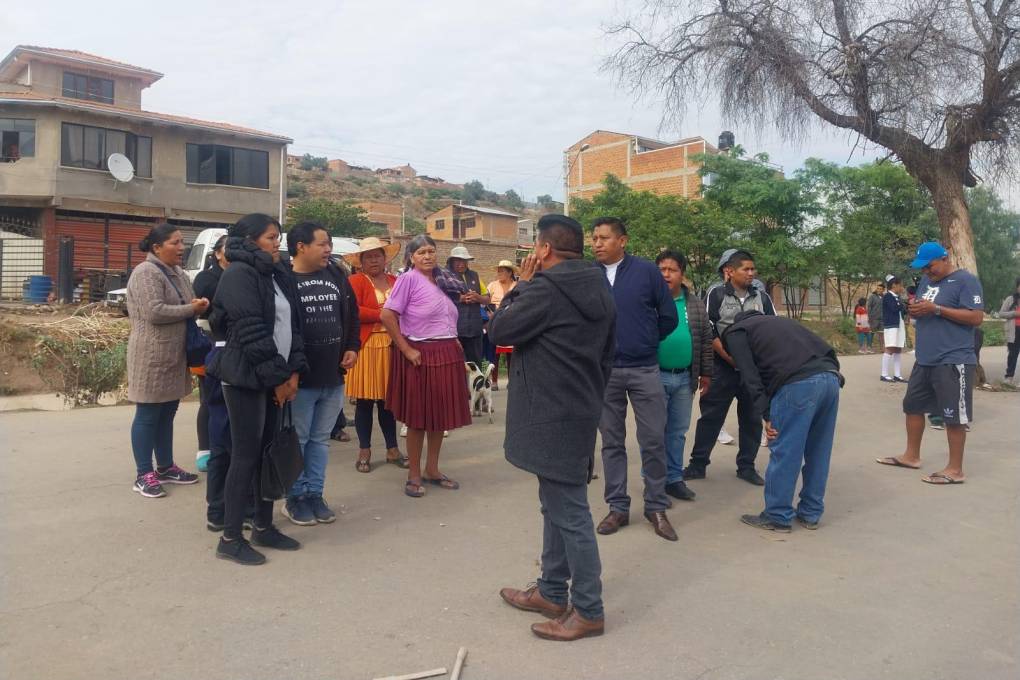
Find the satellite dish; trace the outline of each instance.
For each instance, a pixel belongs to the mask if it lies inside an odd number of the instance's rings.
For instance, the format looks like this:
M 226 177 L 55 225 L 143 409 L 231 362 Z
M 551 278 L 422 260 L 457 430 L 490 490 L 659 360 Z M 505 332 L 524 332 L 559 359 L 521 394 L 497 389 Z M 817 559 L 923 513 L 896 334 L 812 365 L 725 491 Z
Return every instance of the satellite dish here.
M 107 160 L 107 165 L 110 173 L 118 181 L 128 183 L 134 178 L 134 170 L 133 165 L 129 159 L 123 154 L 119 153 L 112 153 Z

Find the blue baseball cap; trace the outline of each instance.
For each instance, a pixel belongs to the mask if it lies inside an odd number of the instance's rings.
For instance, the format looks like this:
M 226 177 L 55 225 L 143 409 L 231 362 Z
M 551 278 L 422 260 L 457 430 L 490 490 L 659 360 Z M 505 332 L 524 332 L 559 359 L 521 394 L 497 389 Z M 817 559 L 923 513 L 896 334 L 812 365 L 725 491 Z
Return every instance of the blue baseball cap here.
M 948 256 L 948 252 L 939 242 L 930 241 L 921 244 L 917 249 L 915 259 L 911 262 L 910 267 L 915 269 L 919 269 L 927 266 L 934 260 Z

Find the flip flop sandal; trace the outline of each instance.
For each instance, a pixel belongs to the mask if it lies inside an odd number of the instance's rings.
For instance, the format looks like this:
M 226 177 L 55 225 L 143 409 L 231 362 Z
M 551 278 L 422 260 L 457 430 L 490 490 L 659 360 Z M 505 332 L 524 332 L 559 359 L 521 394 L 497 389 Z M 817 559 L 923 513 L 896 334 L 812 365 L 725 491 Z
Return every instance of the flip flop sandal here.
M 372 470 L 370 459 L 358 459 L 355 466 L 357 471 L 363 473 L 370 473 Z
M 460 488 L 459 483 L 449 478 L 445 475 L 442 475 L 439 479 L 425 478 L 422 479 L 423 483 L 441 487 L 442 488 L 450 490 L 456 490 Z
M 910 469 L 920 469 L 920 466 L 915 467 L 904 463 L 893 457 L 887 457 L 883 458 L 877 458 L 875 462 L 881 464 L 896 467 L 900 467 Z
M 405 483 L 404 494 L 413 498 L 419 498 L 424 496 L 426 492 L 424 487 L 421 485 L 409 480 Z
M 954 479 L 942 473 L 934 473 L 920 479 L 924 482 L 933 485 L 944 485 L 963 484 L 965 480 Z M 935 480 L 944 480 L 942 481 L 933 481 Z
M 386 463 L 395 465 L 403 469 L 409 469 L 409 460 L 406 455 L 402 455 L 395 458 L 386 458 Z

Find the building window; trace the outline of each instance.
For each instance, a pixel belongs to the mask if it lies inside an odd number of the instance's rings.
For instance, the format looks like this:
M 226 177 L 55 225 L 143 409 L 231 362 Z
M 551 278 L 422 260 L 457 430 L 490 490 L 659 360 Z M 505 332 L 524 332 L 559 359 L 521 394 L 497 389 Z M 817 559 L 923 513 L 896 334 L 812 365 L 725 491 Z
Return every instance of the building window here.
M 129 132 L 67 123 L 62 123 L 61 136 L 61 166 L 100 170 L 108 170 L 107 161 L 112 153 L 122 153 L 133 163 L 136 177 L 152 178 L 152 137 L 139 136 Z
M 445 219 L 436 219 L 434 229 L 437 231 L 446 229 L 445 228 Z
M 209 144 L 194 144 L 188 143 L 186 148 L 187 182 L 198 184 L 212 184 L 269 189 L 269 152 Z
M 466 230 L 475 227 L 475 218 L 466 218 L 461 220 L 461 226 L 462 230 Z
M 68 72 L 64 72 L 62 92 L 62 96 L 114 104 L 114 81 L 112 80 Z
M 13 162 L 23 157 L 33 157 L 35 153 L 35 121 L 30 119 L 0 118 L 0 162 Z

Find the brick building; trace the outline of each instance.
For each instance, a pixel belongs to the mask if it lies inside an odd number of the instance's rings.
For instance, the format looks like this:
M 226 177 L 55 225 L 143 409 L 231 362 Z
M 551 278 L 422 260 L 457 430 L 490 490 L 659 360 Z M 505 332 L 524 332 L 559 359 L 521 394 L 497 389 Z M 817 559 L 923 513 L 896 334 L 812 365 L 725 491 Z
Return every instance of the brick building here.
M 692 157 L 698 154 L 718 152 L 716 148 L 701 137 L 693 137 L 674 142 L 665 142 L 635 135 L 597 130 L 577 142 L 564 151 L 564 164 L 567 202 L 572 198 L 590 198 L 603 190 L 603 180 L 607 174 L 612 174 L 635 190 L 697 198 L 701 189 L 701 179 L 698 173 L 701 166 Z
M 385 226 L 390 236 L 403 232 L 403 206 L 399 203 L 376 201 L 361 201 L 354 205 L 365 210 L 367 219 L 373 223 Z
M 475 239 L 512 244 L 517 244 L 519 215 L 496 209 L 467 205 L 453 204 L 426 216 L 426 232 L 436 240 L 471 240 Z
M 327 169 L 329 173 L 338 176 L 347 176 L 350 172 L 350 167 L 348 163 L 340 159 L 327 160 Z

